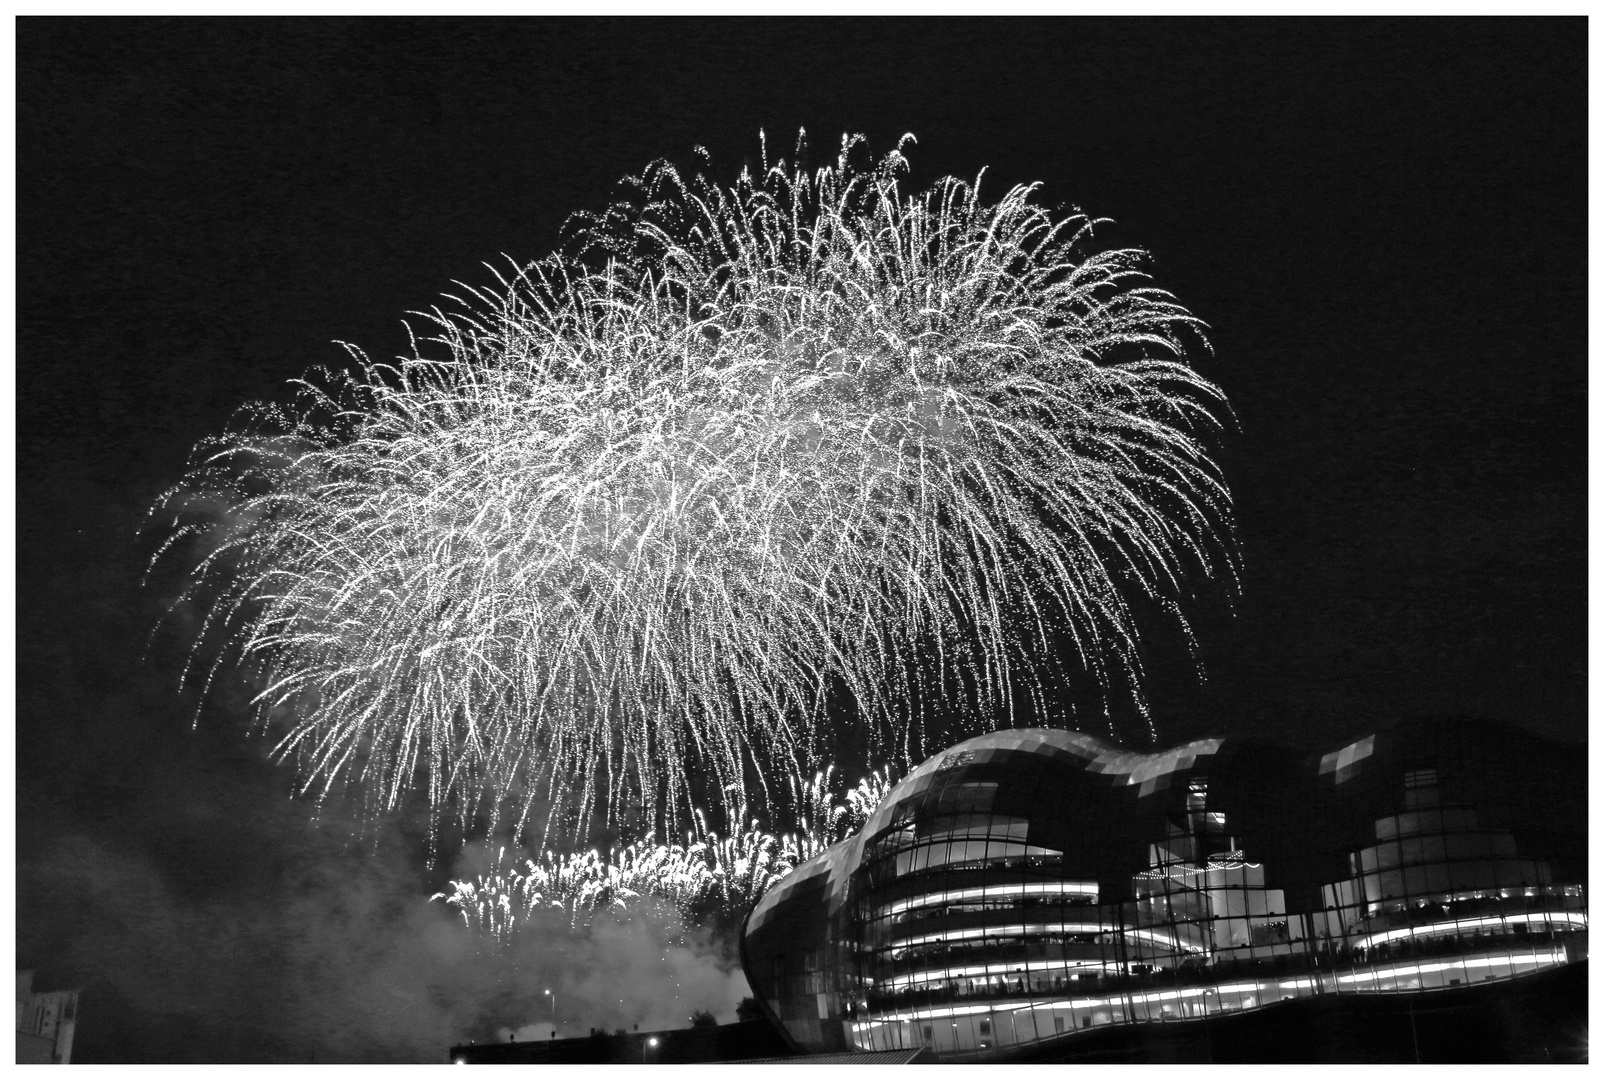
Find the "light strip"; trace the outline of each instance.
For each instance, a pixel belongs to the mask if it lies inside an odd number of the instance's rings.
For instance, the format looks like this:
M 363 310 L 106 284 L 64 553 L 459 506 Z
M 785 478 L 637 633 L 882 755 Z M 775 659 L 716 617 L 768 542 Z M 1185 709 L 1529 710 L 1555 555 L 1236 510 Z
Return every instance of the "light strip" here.
M 1099 963 L 1067 964 L 1063 961 L 1050 960 L 1046 961 L 1025 961 L 1022 969 L 1018 963 L 984 964 L 952 969 L 929 969 L 877 982 L 877 987 L 889 990 L 903 989 L 915 985 L 946 981 L 953 979 L 995 975 L 1012 975 L 1022 970 L 1026 973 L 1041 971 L 1063 972 L 1067 970 L 1109 970 L 1109 966 Z
M 1056 972 L 1119 971 L 1119 961 L 1094 962 L 1074 962 L 1063 960 L 1039 960 L 1037 961 L 1013 962 L 973 965 L 955 968 L 940 968 L 928 969 L 884 980 L 869 980 L 879 989 L 891 991 L 957 979 L 996 975 L 1008 976 L 1021 972 L 1028 974 L 1040 971 Z M 1225 986 L 1217 988 L 1221 992 L 1238 992 L 1252 989 L 1259 984 L 1243 984 L 1239 986 Z M 1312 985 L 1311 980 L 1303 980 L 1293 985 L 1305 986 Z
M 1516 913 L 1508 915 L 1455 920 L 1374 933 L 1353 940 L 1357 946 L 1366 947 L 1400 939 L 1428 936 L 1470 928 L 1518 923 L 1547 922 L 1561 922 L 1586 926 L 1588 917 L 1583 913 L 1562 911 L 1549 913 Z
M 1398 965 L 1338 977 L 1338 983 L 1349 983 L 1361 981 L 1375 981 L 1384 978 L 1463 968 L 1477 968 L 1495 966 L 1515 966 L 1521 964 L 1564 963 L 1566 954 L 1563 950 L 1545 954 L 1533 953 L 1518 955 L 1505 955 L 1414 965 Z
M 1061 999 L 1056 1001 L 998 1005 L 956 1006 L 942 1009 L 918 1010 L 886 1016 L 870 1022 L 879 1024 L 917 1021 L 983 1013 L 1010 1012 L 1044 1009 L 1089 1009 L 1103 1007 L 1124 1007 L 1128 1000 L 1133 1005 L 1137 1003 L 1145 1004 L 1200 996 L 1216 992 L 1215 988 L 1187 988 L 1182 989 L 1130 994 L 1128 999 L 1123 995 L 1100 998 Z
M 1170 946 L 1172 948 L 1201 954 L 1208 952 L 1205 946 L 1186 943 L 1181 941 L 1173 935 L 1165 934 L 1151 928 L 1126 927 L 1124 932 L 1126 936 Z
M 1056 933 L 1080 933 L 1117 934 L 1123 929 L 1125 936 L 1148 941 L 1191 952 L 1202 953 L 1206 951 L 1205 947 L 1181 942 L 1173 936 L 1148 927 L 1123 927 L 1119 924 L 1099 922 L 1095 923 L 1015 923 L 937 932 L 892 940 L 884 948 L 911 947 L 924 944 L 969 940 L 980 938 L 1013 938 L 1031 934 Z
M 989 937 L 997 938 L 1014 937 L 1032 933 L 1112 933 L 1119 929 L 1118 925 L 1099 922 L 1040 924 L 1009 923 L 1001 926 L 979 927 L 926 933 L 922 935 L 891 940 L 887 947 L 907 947 L 940 942 L 947 942 Z
M 1219 994 L 1261 993 L 1267 987 L 1272 987 L 1278 989 L 1312 989 L 1315 981 L 1311 978 L 1279 980 L 1273 983 L 1259 982 L 1222 985 L 1215 988 Z
M 895 902 L 876 914 L 896 914 L 916 908 L 973 899 L 987 899 L 997 897 L 1043 895 L 1070 895 L 1091 896 L 1095 902 L 1099 889 L 1095 882 L 1065 882 L 1026 883 L 966 888 L 920 895 Z

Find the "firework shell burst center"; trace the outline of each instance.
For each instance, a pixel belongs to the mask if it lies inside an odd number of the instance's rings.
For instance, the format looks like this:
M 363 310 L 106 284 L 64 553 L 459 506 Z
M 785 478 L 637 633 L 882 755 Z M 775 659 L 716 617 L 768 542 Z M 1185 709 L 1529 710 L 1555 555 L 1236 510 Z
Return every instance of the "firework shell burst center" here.
M 539 808 L 561 807 L 569 824 L 633 805 L 661 824 L 689 817 L 694 774 L 742 805 L 755 777 L 797 776 L 814 762 L 827 696 L 844 697 L 881 745 L 916 746 L 921 703 L 959 699 L 976 727 L 1004 725 L 1023 695 L 1040 700 L 1076 671 L 1143 706 L 1132 597 L 1176 607 L 1188 575 L 1231 576 L 1229 494 L 1208 449 L 1227 409 L 1221 392 L 1186 363 L 1186 344 L 1203 342 L 1199 321 L 1146 277 L 1142 251 L 1095 249 L 1090 218 L 1049 213 L 1021 186 L 988 204 L 974 185 L 951 179 L 905 194 L 903 148 L 861 165 L 861 140 L 846 138 L 835 164 L 815 170 L 766 158 L 728 187 L 654 163 L 605 214 L 576 216 L 563 251 L 452 298 L 407 358 L 377 366 L 355 349 L 350 373 L 304 381 L 294 409 L 252 408 L 226 433 L 199 446 L 187 478 L 158 504 L 175 523 L 167 546 L 199 533 L 204 551 L 189 590 L 208 605 L 207 631 L 227 641 L 205 676 L 230 659 L 255 673 L 261 719 L 288 716 L 278 751 L 297 760 L 308 788 L 354 781 L 385 809 L 421 785 L 435 814 L 514 813 L 521 829 Z

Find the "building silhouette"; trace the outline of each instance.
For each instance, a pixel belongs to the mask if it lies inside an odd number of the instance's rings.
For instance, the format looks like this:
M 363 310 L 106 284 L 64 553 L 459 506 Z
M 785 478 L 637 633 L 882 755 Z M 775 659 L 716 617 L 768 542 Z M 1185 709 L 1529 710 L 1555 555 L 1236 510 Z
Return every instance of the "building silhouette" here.
M 789 1049 L 780 1033 L 765 1019 L 723 1025 L 638 1032 L 593 1030 L 588 1037 L 559 1039 L 458 1044 L 448 1050 L 448 1061 L 460 1064 L 529 1064 L 554 1065 L 605 1064 L 677 1064 L 722 1061 L 741 1061 L 788 1055 Z
M 1566 1007 L 1532 1006 L 1533 1015 L 1585 1017 L 1586 756 L 1488 722 L 1440 718 L 1397 725 L 1314 755 L 1253 738 L 1214 737 L 1151 753 L 1131 752 L 1079 733 L 1042 729 L 1000 731 L 968 740 L 928 760 L 896 786 L 859 833 L 793 871 L 755 907 L 742 933 L 743 966 L 759 1002 L 798 1052 L 928 1050 L 946 1060 L 1066 1055 L 1097 1047 L 1140 1059 L 1142 1042 L 1193 1033 L 1192 1053 L 1214 1055 L 1213 1030 L 1253 1038 L 1257 1016 L 1317 1031 L 1393 1030 L 1370 1054 L 1419 1059 L 1423 1023 L 1429 1042 L 1451 1044 L 1453 1024 L 1481 1026 L 1544 993 Z M 1488 1054 L 1552 1058 L 1550 1032 L 1527 1019 Z M 1306 1043 L 1309 1060 L 1348 1051 Z
M 33 970 L 24 969 L 16 971 L 17 1007 L 16 1044 L 16 1060 L 18 1064 L 49 1063 L 70 1064 L 76 1021 L 78 990 L 70 990 L 40 993 L 33 990 Z

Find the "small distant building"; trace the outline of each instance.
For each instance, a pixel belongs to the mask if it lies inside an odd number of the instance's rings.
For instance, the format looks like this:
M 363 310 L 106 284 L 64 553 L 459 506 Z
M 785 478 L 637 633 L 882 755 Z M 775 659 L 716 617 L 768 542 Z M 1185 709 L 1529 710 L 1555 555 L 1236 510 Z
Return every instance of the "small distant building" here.
M 78 990 L 67 990 L 43 993 L 33 992 L 33 971 L 24 969 L 16 972 L 16 1063 L 21 1064 L 51 1063 L 66 1064 L 70 1062 L 75 1027 Z

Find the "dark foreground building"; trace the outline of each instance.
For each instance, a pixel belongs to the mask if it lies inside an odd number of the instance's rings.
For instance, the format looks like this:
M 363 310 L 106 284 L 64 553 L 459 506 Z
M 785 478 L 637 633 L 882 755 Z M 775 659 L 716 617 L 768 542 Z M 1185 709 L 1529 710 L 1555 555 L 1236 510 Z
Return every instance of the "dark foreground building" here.
M 1482 721 L 1444 720 L 1404 724 L 1313 755 L 1255 739 L 1204 739 L 1154 753 L 1131 753 L 1077 732 L 1005 729 L 967 741 L 927 761 L 896 787 L 860 833 L 795 870 L 752 911 L 743 934 L 743 964 L 753 991 L 796 1049 L 809 1053 L 927 1049 L 944 1059 L 1097 1060 L 1440 1060 L 1457 1045 L 1493 1059 L 1570 1060 L 1585 1052 L 1586 754 Z M 1455 1026 L 1482 1040 L 1455 1041 Z
M 597 1032 L 589 1037 L 500 1043 L 492 1042 L 451 1046 L 448 1060 L 461 1064 L 674 1064 L 745 1060 L 786 1056 L 791 1051 L 777 1030 L 768 1021 L 756 1020 L 732 1024 L 645 1032 Z

